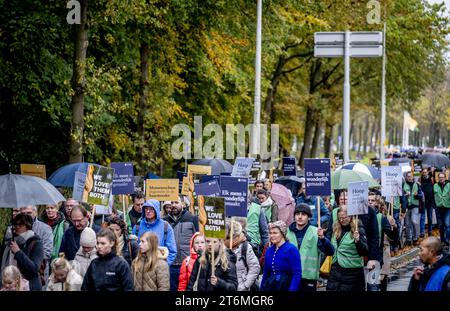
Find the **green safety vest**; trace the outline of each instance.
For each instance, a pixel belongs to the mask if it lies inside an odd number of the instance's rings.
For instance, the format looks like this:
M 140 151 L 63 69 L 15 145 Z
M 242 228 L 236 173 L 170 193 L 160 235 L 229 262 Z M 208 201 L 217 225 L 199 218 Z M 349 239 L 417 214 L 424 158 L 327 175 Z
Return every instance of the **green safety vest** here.
M 312 226 L 310 225 L 307 230 L 301 244 L 300 248 L 299 248 L 297 239 L 295 233 L 288 228 L 287 237 L 291 243 L 295 245 L 299 251 L 301 260 L 302 272 L 302 278 L 309 280 L 319 280 L 320 260 L 320 253 L 317 246 L 318 242 L 317 227 Z
M 346 232 L 342 238 L 340 243 L 338 247 L 337 241 L 335 236 L 333 235 L 331 242 L 335 249 L 335 253 L 334 253 L 332 262 L 333 264 L 337 262 L 341 267 L 346 268 L 359 268 L 364 266 L 363 257 L 358 254 L 354 240 L 351 236 L 351 232 Z
M 247 233 L 250 237 L 253 244 L 259 245 L 261 243 L 261 239 L 259 229 L 259 221 L 261 210 L 259 205 L 253 202 L 252 202 L 248 211 L 247 216 Z
M 382 237 L 382 220 L 383 214 L 378 212 L 377 217 L 378 228 L 379 234 L 379 245 L 381 245 Z
M 419 201 L 418 200 L 414 198 L 414 193 L 418 193 L 418 184 L 416 183 L 414 183 L 412 189 L 411 188 L 406 182 L 403 187 L 403 190 L 407 193 L 409 193 L 408 200 L 408 205 L 410 206 L 412 205 L 417 206 L 419 205 Z
M 394 204 L 393 205 L 394 210 L 399 210 L 401 206 L 400 201 L 400 197 L 396 196 L 395 196 L 393 200 Z
M 450 183 L 446 183 L 443 189 L 442 189 L 440 185 L 436 183 L 435 185 L 434 183 L 434 192 L 436 205 L 437 207 L 441 207 L 450 208 Z

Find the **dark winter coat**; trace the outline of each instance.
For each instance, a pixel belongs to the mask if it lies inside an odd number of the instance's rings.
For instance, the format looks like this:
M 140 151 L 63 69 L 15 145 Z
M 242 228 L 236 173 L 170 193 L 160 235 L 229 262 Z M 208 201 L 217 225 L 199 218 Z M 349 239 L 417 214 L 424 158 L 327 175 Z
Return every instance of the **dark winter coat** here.
M 114 251 L 104 256 L 94 259 L 91 263 L 85 275 L 81 289 L 83 291 L 133 291 L 133 282 L 131 273 L 131 269 L 127 262 L 121 257 L 116 255 Z
M 238 282 L 236 272 L 236 263 L 237 259 L 235 254 L 231 251 L 227 249 L 228 263 L 228 268 L 225 272 L 221 267 L 221 263 L 220 259 L 215 267 L 215 275 L 218 279 L 218 283 L 214 286 L 210 283 L 211 274 L 212 274 L 211 264 L 208 260 L 207 266 L 204 268 L 200 267 L 200 256 L 197 260 L 194 265 L 186 291 L 192 291 L 198 275 L 197 291 L 201 292 L 208 291 L 236 291 L 238 286 Z
M 42 261 L 43 263 L 44 255 L 43 243 L 37 235 L 33 235 L 35 236 L 30 237 L 21 248 L 21 250 L 14 255 L 17 262 L 17 267 L 20 271 L 24 278 L 28 280 L 29 282 L 30 291 L 42 291 L 42 285 L 39 273 L 40 268 Z
M 433 265 L 426 267 L 423 272 L 422 276 L 419 281 L 416 280 L 412 277 L 409 284 L 408 291 L 423 291 L 428 283 L 432 275 L 440 268 L 444 265 L 450 265 L 450 255 L 445 255 Z M 442 286 L 441 291 L 450 292 L 450 272 L 448 272 L 445 277 Z

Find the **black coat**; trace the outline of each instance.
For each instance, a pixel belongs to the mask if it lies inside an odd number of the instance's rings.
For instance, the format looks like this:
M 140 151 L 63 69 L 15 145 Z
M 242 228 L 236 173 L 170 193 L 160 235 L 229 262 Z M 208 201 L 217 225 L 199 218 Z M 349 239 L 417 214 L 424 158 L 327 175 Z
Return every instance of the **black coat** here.
M 131 267 L 132 260 L 133 261 L 137 256 L 139 251 L 139 247 L 138 243 L 134 240 L 131 240 L 125 239 L 125 242 L 122 251 L 122 256 L 127 262 Z M 130 246 L 131 248 L 131 256 L 130 253 Z
M 82 231 L 77 230 L 75 226 L 70 226 L 66 231 L 63 236 L 60 247 L 59 252 L 60 253 L 64 253 L 67 260 L 73 260 L 75 257 L 80 247 L 80 241 L 81 233 Z M 100 230 L 99 226 L 94 224 L 92 228 L 96 233 Z
M 450 255 L 444 255 L 440 260 L 433 265 L 425 268 L 422 275 L 421 279 L 418 281 L 412 277 L 409 284 L 408 291 L 421 291 L 421 283 L 422 285 L 422 290 L 425 288 L 431 277 L 435 272 L 438 269 L 444 265 L 450 265 Z M 450 272 L 448 272 L 445 277 L 444 280 L 441 291 L 450 292 Z
M 40 267 L 42 263 L 44 258 L 44 254 L 43 245 L 39 237 L 36 235 L 27 240 L 21 248 L 21 250 L 14 255 L 17 262 L 17 266 L 21 273 L 29 282 L 30 291 L 42 291 L 42 285 L 39 273 Z
M 122 257 L 118 256 L 113 252 L 112 252 L 104 256 L 94 259 L 89 266 L 83 281 L 81 289 L 83 291 L 133 291 L 133 284 L 130 266 L 128 264 Z
M 208 261 L 206 268 L 200 268 L 200 256 L 197 260 L 194 265 L 186 291 L 193 291 L 193 287 L 197 279 L 198 274 L 198 280 L 197 291 L 201 292 L 208 291 L 236 291 L 238 286 L 238 282 L 236 272 L 236 266 L 235 266 L 237 259 L 234 253 L 227 249 L 228 263 L 228 268 L 225 272 L 221 266 L 221 262 L 219 261 L 215 268 L 215 275 L 218 279 L 218 282 L 214 287 L 210 282 L 212 271 L 210 262 Z

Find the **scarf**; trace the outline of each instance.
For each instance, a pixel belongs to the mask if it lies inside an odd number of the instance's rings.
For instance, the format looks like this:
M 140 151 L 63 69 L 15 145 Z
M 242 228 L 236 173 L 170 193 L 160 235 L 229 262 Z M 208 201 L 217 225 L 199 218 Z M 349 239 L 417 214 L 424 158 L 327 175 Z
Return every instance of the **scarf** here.
M 266 207 L 264 208 L 270 207 L 273 203 L 273 201 L 270 196 L 265 202 L 261 203 L 261 207 Z
M 124 245 L 124 238 L 122 234 L 118 239 L 117 241 L 117 245 L 116 252 L 117 256 L 122 256 L 122 252 Z
M 17 262 L 14 255 L 11 251 L 9 245 L 10 240 L 6 242 L 5 243 L 5 247 L 1 262 L 1 266 L 3 267 L 1 273 L 3 273 L 3 269 L 10 265 L 16 266 L 17 268 Z M 27 240 L 35 235 L 33 231 L 29 230 L 15 237 L 15 240 L 18 245 L 21 249 L 25 246 Z
M 224 242 L 225 246 L 230 249 L 236 249 L 241 244 L 246 241 L 246 236 L 242 233 L 238 236 L 233 236 L 233 240 L 232 247 L 230 247 L 230 239 L 226 239 Z

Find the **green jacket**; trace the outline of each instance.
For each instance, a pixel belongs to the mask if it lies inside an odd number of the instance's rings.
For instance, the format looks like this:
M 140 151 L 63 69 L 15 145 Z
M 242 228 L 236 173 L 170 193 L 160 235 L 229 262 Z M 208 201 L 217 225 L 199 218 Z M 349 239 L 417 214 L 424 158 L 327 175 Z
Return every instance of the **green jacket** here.
M 446 181 L 443 188 L 441 185 L 437 183 L 433 187 L 436 205 L 437 207 L 441 207 L 450 208 L 450 182 Z
M 320 260 L 320 252 L 317 245 L 318 243 L 317 227 L 312 226 L 310 225 L 307 230 L 304 237 L 300 248 L 299 248 L 296 236 L 294 232 L 288 229 L 287 235 L 288 241 L 294 244 L 299 251 L 300 255 L 302 271 L 302 278 L 310 280 L 319 280 Z

